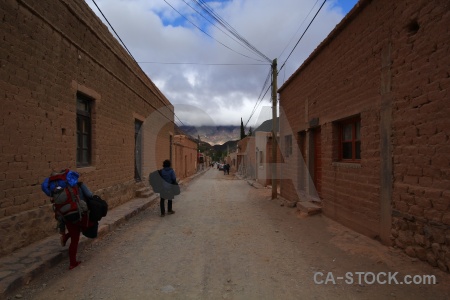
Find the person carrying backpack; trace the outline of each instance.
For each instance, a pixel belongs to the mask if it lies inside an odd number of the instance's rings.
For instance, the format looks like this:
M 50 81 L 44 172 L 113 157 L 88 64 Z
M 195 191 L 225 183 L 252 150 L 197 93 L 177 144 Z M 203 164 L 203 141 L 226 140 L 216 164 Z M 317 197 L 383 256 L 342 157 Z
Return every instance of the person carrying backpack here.
M 51 176 L 45 179 L 41 186 L 44 193 L 52 198 L 53 207 L 61 236 L 60 237 L 61 245 L 64 247 L 70 237 L 69 254 L 70 263 L 69 268 L 71 270 L 79 265 L 81 262 L 76 259 L 79 240 L 81 232 L 95 225 L 95 223 L 89 220 L 87 201 L 94 196 L 86 185 L 78 181 L 79 173 L 66 169 L 59 173 L 52 173 Z M 68 233 L 64 232 L 67 227 Z

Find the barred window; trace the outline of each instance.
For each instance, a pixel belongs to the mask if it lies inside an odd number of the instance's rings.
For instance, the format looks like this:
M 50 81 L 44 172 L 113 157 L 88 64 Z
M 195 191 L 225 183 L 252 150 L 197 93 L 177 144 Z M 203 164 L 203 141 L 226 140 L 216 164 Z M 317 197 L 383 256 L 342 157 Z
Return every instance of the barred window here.
M 82 94 L 78 93 L 77 96 L 77 120 L 76 118 L 77 126 L 77 167 L 83 167 L 90 166 L 92 162 L 91 160 L 92 154 L 92 132 L 91 127 L 92 123 L 91 114 L 91 109 L 92 99 Z

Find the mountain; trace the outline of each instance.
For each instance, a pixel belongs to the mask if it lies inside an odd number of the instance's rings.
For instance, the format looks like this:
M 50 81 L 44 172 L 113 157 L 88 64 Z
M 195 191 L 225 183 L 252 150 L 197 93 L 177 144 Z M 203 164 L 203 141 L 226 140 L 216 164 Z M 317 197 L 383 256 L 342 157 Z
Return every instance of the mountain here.
M 222 145 L 229 141 L 238 141 L 240 138 L 240 126 L 233 126 L 181 126 L 179 127 L 181 131 L 197 139 L 199 136 L 201 141 L 206 142 L 213 146 L 218 145 Z
M 236 140 L 232 141 L 228 141 L 221 145 L 214 145 L 213 148 L 216 152 L 232 152 L 237 148 L 237 144 L 239 140 Z

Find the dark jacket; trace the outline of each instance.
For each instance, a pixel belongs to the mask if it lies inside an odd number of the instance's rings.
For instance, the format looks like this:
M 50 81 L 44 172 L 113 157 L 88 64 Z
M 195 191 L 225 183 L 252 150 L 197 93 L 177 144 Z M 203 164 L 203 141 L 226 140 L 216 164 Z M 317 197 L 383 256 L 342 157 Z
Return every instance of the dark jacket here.
M 161 175 L 164 180 L 163 185 L 163 190 L 160 194 L 161 197 L 165 199 L 173 199 L 174 197 L 173 192 L 172 194 L 171 189 L 172 183 L 176 182 L 176 176 L 174 170 L 170 167 L 164 167 L 161 171 Z

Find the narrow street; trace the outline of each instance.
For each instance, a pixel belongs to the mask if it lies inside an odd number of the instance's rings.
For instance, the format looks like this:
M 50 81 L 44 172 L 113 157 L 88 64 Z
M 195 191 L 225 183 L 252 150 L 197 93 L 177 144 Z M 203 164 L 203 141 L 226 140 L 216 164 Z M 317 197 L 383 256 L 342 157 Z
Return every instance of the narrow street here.
M 285 207 L 270 199 L 271 189 L 256 189 L 243 180 L 236 179 L 233 175 L 226 175 L 216 169 L 211 169 L 190 183 L 174 201 L 175 215 L 159 216 L 159 204 L 141 213 L 117 230 L 95 243 L 88 249 L 80 253 L 81 266 L 71 271 L 67 270 L 68 261 L 63 262 L 17 292 L 25 299 L 450 299 L 450 275 L 419 261 L 409 258 L 395 249 L 383 246 L 336 223 L 323 216 L 300 217 L 295 209 Z M 367 281 L 359 282 L 357 272 L 371 272 L 375 274 L 396 273 L 398 284 L 373 282 L 366 276 Z M 400 284 L 405 275 L 436 275 L 437 284 Z M 345 277 L 347 272 L 353 276 L 353 284 L 337 277 Z M 387 281 L 388 276 L 378 278 Z

